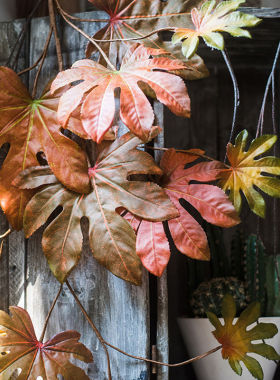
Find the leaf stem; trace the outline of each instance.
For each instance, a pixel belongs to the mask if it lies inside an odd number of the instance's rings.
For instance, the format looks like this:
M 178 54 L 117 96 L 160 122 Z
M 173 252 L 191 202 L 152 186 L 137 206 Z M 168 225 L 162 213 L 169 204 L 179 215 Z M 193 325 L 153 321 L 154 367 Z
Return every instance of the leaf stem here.
M 51 25 L 54 32 L 56 47 L 58 63 L 59 71 L 63 71 L 63 59 L 61 45 L 60 40 L 58 36 L 58 32 L 57 28 L 56 21 L 54 6 L 54 0 L 48 0 L 48 4 L 50 20 L 50 25 Z
M 97 328 L 84 308 L 80 301 L 78 297 L 70 285 L 68 281 L 66 281 L 66 283 L 75 300 L 83 313 L 88 322 L 97 336 L 101 343 L 128 357 L 138 360 L 162 366 L 173 367 L 178 367 L 186 365 L 198 360 L 199 360 L 216 352 L 222 348 L 222 345 L 218 346 L 203 354 L 187 360 L 179 363 L 171 364 L 157 361 L 138 356 L 132 355 L 124 351 L 104 340 Z
M 104 349 L 106 356 L 107 360 L 108 380 L 112 380 L 112 377 L 110 363 L 110 358 L 108 350 L 106 346 L 106 343 L 97 328 L 91 320 L 89 316 L 84 308 L 75 292 L 68 281 L 69 280 L 66 280 L 66 284 L 74 298 L 77 304 L 80 308 L 82 312 L 87 320 L 89 324 L 95 333 L 98 339 L 102 345 Z
M 63 288 L 63 284 L 62 283 L 57 294 L 54 300 L 46 318 L 43 329 L 40 339 L 40 342 L 43 342 L 46 331 L 48 324 L 50 318 L 54 308 L 61 293 Z
M 43 52 L 42 57 L 39 68 L 38 68 L 34 82 L 32 94 L 32 98 L 34 99 L 35 98 L 37 89 L 38 81 L 43 65 L 46 58 L 47 53 L 51 38 L 52 37 L 53 29 L 54 28 L 50 27 L 50 30 L 45 44 Z
M 37 67 L 41 60 L 42 60 L 43 56 L 44 53 L 42 51 L 42 53 L 35 63 L 31 66 L 17 73 L 18 76 L 24 75 L 23 74 L 28 72 L 32 70 Z
M 67 17 L 73 20 L 80 22 L 107 22 L 107 24 L 110 20 L 110 18 L 104 19 L 85 19 L 74 16 L 67 12 L 68 11 L 63 10 L 63 12 L 65 15 Z
M 155 34 L 166 31 L 174 31 L 177 29 L 174 27 L 167 27 L 165 28 L 161 28 L 150 33 L 146 35 L 140 37 L 136 37 L 124 39 L 120 38 L 121 39 L 110 39 L 106 40 L 104 39 L 102 40 L 94 39 L 95 42 L 124 42 L 142 40 L 148 38 Z
M 66 17 L 65 12 L 62 8 L 58 0 L 55 0 L 57 7 L 58 10 L 65 21 L 67 23 L 74 29 L 77 31 L 86 38 L 92 43 L 93 43 L 105 60 L 110 68 L 114 71 L 116 71 L 116 67 L 111 63 L 108 57 L 102 48 L 98 45 L 96 41 L 81 29 L 74 24 Z M 52 0 L 48 0 L 50 1 Z
M 231 63 L 230 59 L 226 50 L 225 49 L 221 51 L 231 77 L 234 89 L 234 109 L 233 113 L 232 126 L 230 135 L 229 142 L 232 142 L 233 136 L 235 131 L 237 115 L 238 110 L 240 103 L 240 94 L 237 80 Z M 226 160 L 226 156 L 225 158 L 224 162 Z
M 275 75 L 275 72 L 280 53 L 280 43 L 279 41 L 275 56 L 273 64 L 272 69 L 267 82 L 263 99 L 260 113 L 257 127 L 256 138 L 263 132 L 264 116 L 265 108 L 269 91 L 272 81 Z
M 204 158 L 210 161 L 218 161 L 218 160 L 212 157 L 203 154 L 195 153 L 197 152 L 192 152 L 188 150 L 178 149 L 173 149 L 177 152 L 180 153 L 184 153 L 200 157 Z M 158 151 L 167 151 L 171 148 L 156 147 L 146 146 L 146 148 L 151 150 Z M 230 166 L 224 163 L 225 167 L 230 168 L 231 168 Z

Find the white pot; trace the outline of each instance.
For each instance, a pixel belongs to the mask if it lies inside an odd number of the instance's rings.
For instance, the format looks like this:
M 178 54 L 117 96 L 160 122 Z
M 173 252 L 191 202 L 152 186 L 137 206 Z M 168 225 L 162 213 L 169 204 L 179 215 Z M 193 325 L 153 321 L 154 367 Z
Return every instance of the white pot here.
M 16 0 L 0 0 L 0 22 L 6 21 L 10 21 L 16 18 Z
M 182 335 L 190 357 L 198 356 L 219 345 L 219 344 L 212 334 L 214 328 L 207 318 L 200 318 L 196 319 L 192 318 L 179 318 L 178 321 Z M 196 375 L 199 380 L 237 380 L 241 378 L 230 368 L 227 360 L 223 360 L 220 351 L 219 351 L 193 363 Z M 264 380 L 272 380 L 276 369 L 276 364 L 272 361 L 266 359 L 258 355 L 250 354 L 249 355 L 256 358 L 262 366 L 264 374 Z M 280 350 L 280 344 L 279 333 L 274 338 L 265 340 L 266 342 L 274 347 L 279 354 Z M 272 323 L 276 324 L 280 333 L 280 317 L 267 317 L 265 318 L 260 318 L 260 322 Z M 243 368 L 242 378 L 246 380 L 254 379 L 245 366 L 241 364 Z

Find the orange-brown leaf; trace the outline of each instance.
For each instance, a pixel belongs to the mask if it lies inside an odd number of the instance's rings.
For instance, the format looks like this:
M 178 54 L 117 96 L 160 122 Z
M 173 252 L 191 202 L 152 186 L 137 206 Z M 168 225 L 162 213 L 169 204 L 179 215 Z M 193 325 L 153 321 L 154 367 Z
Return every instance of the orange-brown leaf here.
M 66 331 L 59 334 L 44 343 L 39 342 L 35 334 L 33 325 L 29 315 L 25 310 L 19 307 L 14 306 L 10 308 L 12 315 L 11 317 L 3 311 L 0 311 L 0 324 L 1 328 L 0 341 L 0 374 L 2 379 L 9 379 L 17 369 L 21 370 L 18 379 L 34 380 L 40 377 L 43 379 L 57 379 L 58 374 L 69 380 L 89 380 L 89 378 L 82 369 L 71 363 L 70 359 L 78 359 L 84 362 L 89 363 L 93 361 L 92 354 L 83 344 L 79 342 L 80 334 L 75 331 Z
M 177 216 L 178 212 L 162 189 L 156 184 L 148 181 L 128 180 L 130 175 L 137 174 L 161 175 L 162 172 L 150 155 L 136 148 L 142 141 L 133 135 L 128 133 L 106 147 L 100 152 L 95 167 L 89 170 L 92 184 L 92 191 L 85 195 L 78 194 L 68 190 L 54 180 L 53 176 L 49 176 L 49 185 L 40 190 L 30 201 L 27 206 L 24 217 L 24 228 L 27 237 L 31 236 L 40 226 L 44 225 L 53 211 L 62 205 L 62 210 L 46 228 L 43 235 L 42 246 L 52 271 L 59 281 L 63 282 L 79 261 L 82 250 L 82 233 L 80 223 L 82 218 L 86 217 L 89 221 L 89 232 L 90 244 L 94 258 L 101 264 L 117 276 L 136 284 L 141 284 L 141 264 L 136 252 L 136 236 L 129 223 L 118 214 L 119 209 L 126 209 L 141 218 L 156 221 L 163 221 Z M 42 177 L 42 184 L 47 184 L 48 168 L 34 168 L 33 171 L 26 171 L 22 173 L 17 183 L 21 187 L 21 179 L 24 186 L 38 187 L 38 177 Z
M 10 68 L 0 67 L 0 146 L 7 143 L 10 147 L 8 154 L 0 170 L 0 203 L 12 227 L 21 230 L 24 208 L 34 192 L 26 190 L 20 191 L 12 185 L 13 181 L 19 173 L 29 167 L 38 165 L 37 154 L 44 152 L 50 167 L 60 181 L 71 190 L 79 192 L 88 192 L 90 188 L 87 172 L 87 162 L 86 155 L 76 143 L 63 135 L 57 121 L 57 110 L 60 94 L 52 96 L 47 89 L 40 99 L 33 100 L 18 76 Z M 78 132 L 83 130 L 80 121 L 74 117 L 70 117 L 68 125 L 70 130 Z

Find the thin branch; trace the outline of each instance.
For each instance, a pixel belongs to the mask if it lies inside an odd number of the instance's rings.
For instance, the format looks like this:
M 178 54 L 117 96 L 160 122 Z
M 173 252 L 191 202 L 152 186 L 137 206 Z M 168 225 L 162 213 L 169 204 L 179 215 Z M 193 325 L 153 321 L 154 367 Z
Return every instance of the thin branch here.
M 3 239 L 7 237 L 12 231 L 11 229 L 8 229 L 4 234 L 0 235 L 0 239 Z
M 85 19 L 77 17 L 73 15 L 72 15 L 66 11 L 64 9 L 63 12 L 65 15 L 66 16 L 71 19 L 79 22 L 104 22 L 108 23 L 110 20 L 110 18 L 104 19 Z
M 37 67 L 40 62 L 43 58 L 44 52 L 42 52 L 42 53 L 35 63 L 31 66 L 17 73 L 18 76 L 24 75 L 23 74 L 28 72 L 32 70 Z
M 61 15 L 65 21 L 67 23 L 74 29 L 77 31 L 91 42 L 96 47 L 107 63 L 110 68 L 115 71 L 117 71 L 116 70 L 115 66 L 111 63 L 108 57 L 101 47 L 95 42 L 95 40 L 82 30 L 79 28 L 68 19 L 65 14 L 58 0 L 55 0 L 57 7 Z M 48 0 L 50 1 L 52 0 Z
M 45 44 L 41 61 L 39 68 L 38 68 L 34 82 L 32 94 L 32 98 L 34 99 L 36 95 L 37 88 L 38 82 L 39 77 L 44 63 L 47 53 L 51 38 L 52 37 L 53 29 L 54 28 L 50 27 L 50 30 Z
M 178 149 L 174 149 L 175 151 L 179 153 L 183 153 L 192 155 L 204 158 L 210 161 L 218 161 L 218 160 L 212 157 L 202 154 L 194 152 L 192 152 L 188 150 Z M 146 147 L 146 148 L 151 150 L 158 151 L 168 151 L 170 148 L 155 147 L 147 146 Z M 230 166 L 224 163 L 225 167 L 230 168 L 231 168 Z
M 137 356 L 131 355 L 114 346 L 107 342 L 104 343 L 113 349 L 124 355 L 134 359 L 137 360 L 143 361 L 161 366 L 172 367 L 179 367 L 187 365 L 199 360 L 200 360 L 218 351 L 222 348 L 222 345 L 218 346 L 203 354 L 179 363 L 172 364 L 161 362 L 156 361 Z
M 235 131 L 237 115 L 238 110 L 240 103 L 240 94 L 238 84 L 232 65 L 229 57 L 225 49 L 223 51 L 222 49 L 222 54 L 230 74 L 232 81 L 234 89 L 234 110 L 233 115 L 232 126 L 230 135 L 229 142 L 231 142 Z M 225 159 L 226 161 L 226 156 Z
M 94 39 L 95 42 L 102 42 L 106 43 L 109 42 L 124 42 L 141 40 L 146 39 L 150 37 L 155 34 L 166 31 L 175 31 L 176 28 L 172 27 L 167 27 L 165 28 L 161 28 L 150 33 L 146 35 L 140 37 L 126 38 L 128 39 L 123 38 L 115 39 L 110 39 L 106 40 L 104 39 L 102 40 Z
M 9 66 L 11 59 L 13 55 L 18 44 L 19 43 L 20 43 L 19 52 L 21 49 L 21 41 L 22 39 L 25 35 L 27 31 L 27 27 L 30 21 L 37 10 L 41 4 L 44 0 L 39 0 L 34 7 L 28 16 L 27 16 L 25 24 L 18 37 L 15 43 L 8 59 L 5 65 L 8 66 Z
M 272 81 L 273 77 L 275 76 L 275 72 L 280 53 L 280 41 L 279 43 L 276 52 L 273 64 L 272 69 L 267 82 L 264 95 L 261 109 L 258 122 L 256 136 L 257 137 L 260 135 L 258 134 L 262 134 L 264 121 L 264 116 L 265 108 L 269 91 Z
M 110 358 L 109 353 L 104 340 L 97 328 L 91 320 L 83 306 L 80 301 L 75 292 L 68 281 L 69 280 L 66 280 L 66 284 L 74 298 L 76 302 L 80 308 L 85 317 L 95 333 L 98 339 L 102 345 L 106 355 L 107 360 L 108 380 L 112 380 L 112 377 L 110 363 Z
M 54 300 L 46 318 L 43 329 L 40 339 L 40 342 L 43 342 L 46 331 L 48 324 L 50 318 L 54 308 L 61 293 L 63 288 L 63 284 L 62 283 L 57 294 Z
M 179 363 L 171 364 L 157 361 L 129 354 L 115 346 L 104 340 L 97 328 L 84 308 L 80 301 L 78 297 L 70 285 L 68 281 L 66 281 L 66 283 L 75 300 L 83 313 L 85 317 L 95 333 L 102 344 L 103 346 L 105 345 L 126 356 L 134 359 L 162 366 L 173 367 L 177 367 L 186 365 L 198 360 L 199 360 L 216 352 L 222 348 L 222 346 L 221 345 L 203 354 L 196 357 Z
M 1 242 L 0 245 L 0 257 L 1 259 L 3 248 L 3 247 L 5 239 L 12 231 L 11 229 L 8 229 L 4 234 L 0 235 Z
M 55 38 L 56 47 L 58 63 L 59 71 L 63 71 L 63 59 L 61 45 L 58 33 L 56 22 L 55 12 L 54 7 L 54 0 L 48 0 L 48 4 L 50 20 L 50 23 L 53 29 Z

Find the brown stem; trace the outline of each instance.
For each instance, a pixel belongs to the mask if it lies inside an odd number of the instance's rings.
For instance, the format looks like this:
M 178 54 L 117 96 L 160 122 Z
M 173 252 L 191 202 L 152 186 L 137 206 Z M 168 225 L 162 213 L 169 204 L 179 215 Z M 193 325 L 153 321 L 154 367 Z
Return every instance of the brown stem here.
M 142 40 L 150 37 L 155 34 L 166 31 L 175 31 L 176 28 L 172 27 L 167 27 L 165 28 L 161 28 L 150 33 L 144 36 L 140 37 L 136 37 L 124 39 L 120 38 L 121 39 L 110 39 L 106 40 L 104 39 L 102 40 L 94 39 L 95 42 L 122 42 L 133 41 Z
M 200 157 L 204 158 L 210 161 L 218 161 L 218 160 L 209 156 L 203 154 L 195 153 L 197 152 L 192 152 L 188 150 L 178 149 L 173 149 L 177 152 L 180 153 L 184 153 Z M 167 151 L 171 148 L 166 148 L 156 147 L 146 146 L 147 149 L 158 151 Z M 224 163 L 224 166 L 228 168 L 232 168 L 230 166 Z
M 57 28 L 55 15 L 54 4 L 54 0 L 48 0 L 48 4 L 50 20 L 50 24 L 52 27 L 54 31 L 55 40 L 56 46 L 57 55 L 59 71 L 63 71 L 63 59 L 61 46 L 59 36 L 58 38 L 58 33 Z
M 42 60 L 43 56 L 43 51 L 42 53 L 36 62 L 31 66 L 17 73 L 18 76 L 20 76 L 27 72 L 31 71 L 32 70 L 37 67 L 41 60 Z
M 110 358 L 108 350 L 106 346 L 106 344 L 98 329 L 97 328 L 91 320 L 89 316 L 84 308 L 75 292 L 68 281 L 69 280 L 66 280 L 66 284 L 74 298 L 76 302 L 80 308 L 85 317 L 95 333 L 98 339 L 102 345 L 104 349 L 107 359 L 108 376 L 108 380 L 112 380 L 112 377 L 110 365 Z
M 79 28 L 74 24 L 66 17 L 65 13 L 60 4 L 58 0 L 55 0 L 57 7 L 61 15 L 65 21 L 67 23 L 74 29 L 77 31 L 86 38 L 96 47 L 107 63 L 110 68 L 114 71 L 116 71 L 116 67 L 111 63 L 108 57 L 101 47 L 97 44 L 95 40 L 82 30 Z M 50 1 L 52 0 L 48 0 Z
M 61 293 L 63 288 L 63 284 L 62 283 L 57 294 L 54 300 L 46 318 L 43 329 L 40 339 L 40 342 L 44 342 L 43 341 L 46 331 L 48 324 L 50 318 L 54 308 Z
M 102 344 L 104 348 L 104 344 L 105 345 L 126 356 L 134 359 L 162 366 L 173 367 L 177 367 L 186 365 L 210 355 L 211 354 L 216 352 L 222 348 L 222 345 L 218 346 L 215 348 L 203 354 L 183 362 L 172 364 L 157 361 L 129 354 L 115 346 L 104 340 L 97 328 L 84 308 L 75 292 L 74 291 L 71 287 L 68 281 L 66 281 L 66 283 L 74 298 L 84 315 L 90 325 L 100 341 Z
M 74 16 L 67 12 L 68 11 L 63 10 L 64 15 L 71 19 L 79 22 L 107 22 L 107 24 L 110 20 L 109 18 L 105 19 L 85 19 Z
M 45 44 L 41 61 L 39 68 L 38 68 L 34 82 L 32 94 L 32 98 L 34 99 L 36 95 L 38 81 L 43 65 L 46 58 L 47 53 L 51 38 L 53 32 L 53 28 L 51 26 L 50 28 L 49 34 L 48 36 Z
M 132 355 L 129 354 L 116 347 L 105 341 L 105 344 L 112 348 L 113 349 L 124 355 L 137 360 L 143 361 L 154 364 L 162 366 L 171 367 L 178 367 L 186 365 L 204 358 L 216 352 L 222 348 L 222 345 L 218 346 L 203 354 L 179 363 L 172 364 L 161 362 L 156 361 L 145 358 Z
M 0 239 L 3 239 L 7 237 L 12 231 L 11 229 L 8 229 L 4 234 L 0 235 Z

